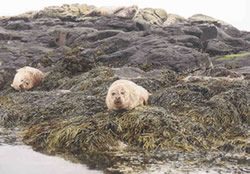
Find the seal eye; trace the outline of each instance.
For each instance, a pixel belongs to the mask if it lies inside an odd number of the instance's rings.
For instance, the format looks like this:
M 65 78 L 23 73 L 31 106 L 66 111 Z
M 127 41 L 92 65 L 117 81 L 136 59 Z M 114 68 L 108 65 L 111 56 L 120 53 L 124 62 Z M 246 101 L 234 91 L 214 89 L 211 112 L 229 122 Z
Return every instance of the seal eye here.
M 27 83 L 26 81 L 26 85 L 29 85 L 28 81 Z
M 114 96 L 116 94 L 114 92 L 110 95 Z
M 124 93 L 126 92 L 121 92 L 122 95 L 126 94 Z

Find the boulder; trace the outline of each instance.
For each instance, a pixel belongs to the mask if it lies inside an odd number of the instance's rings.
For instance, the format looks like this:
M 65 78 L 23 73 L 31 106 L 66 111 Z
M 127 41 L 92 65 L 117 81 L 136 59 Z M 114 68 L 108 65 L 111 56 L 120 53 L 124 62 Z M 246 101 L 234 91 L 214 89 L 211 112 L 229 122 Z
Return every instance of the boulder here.
M 144 9 L 140 9 L 136 16 L 135 15 L 134 20 L 139 22 L 141 23 L 145 23 L 157 25 L 162 25 L 164 22 L 168 17 L 168 15 L 166 11 L 162 9 L 154 9 L 150 8 L 146 8 Z
M 233 37 L 240 37 L 241 35 L 241 31 L 229 24 L 223 21 L 216 19 L 212 17 L 200 14 L 195 14 L 197 15 L 194 15 L 187 19 L 192 23 L 204 24 L 208 23 L 206 24 L 213 24 L 218 27 L 221 28 L 222 28 L 223 31 L 229 35 Z
M 70 5 L 66 4 L 60 7 L 54 6 L 48 7 L 43 10 L 39 11 L 38 13 L 34 15 L 34 18 L 47 18 L 45 17 L 54 18 L 59 18 L 63 20 L 73 20 L 73 21 L 80 17 L 85 15 L 90 12 L 89 11 L 96 7 L 92 6 L 89 6 L 85 4 L 74 4 Z
M 183 17 L 179 15 L 175 14 L 168 14 L 168 16 L 164 23 L 163 22 L 163 26 L 167 26 L 173 24 L 180 23 L 184 23 L 188 20 Z

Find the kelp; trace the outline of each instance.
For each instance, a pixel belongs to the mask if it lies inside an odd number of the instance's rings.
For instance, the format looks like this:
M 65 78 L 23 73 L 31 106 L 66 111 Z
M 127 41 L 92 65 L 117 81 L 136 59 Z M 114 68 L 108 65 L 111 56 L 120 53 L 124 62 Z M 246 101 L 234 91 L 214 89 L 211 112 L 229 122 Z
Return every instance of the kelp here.
M 13 91 L 0 97 L 1 106 L 0 111 L 1 125 L 8 127 L 20 127 L 25 130 L 23 134 L 23 142 L 44 153 L 52 155 L 58 155 L 83 162 L 98 168 L 106 169 L 110 167 L 114 171 L 130 165 L 136 166 L 136 163 L 140 163 L 140 170 L 149 163 L 148 159 L 155 158 L 155 153 L 163 151 L 198 153 L 217 151 L 235 152 L 249 154 L 250 145 L 249 140 L 250 100 L 249 81 L 243 80 L 236 82 L 216 79 L 187 82 L 181 80 L 180 76 L 168 70 L 162 70 L 158 72 L 146 72 L 132 80 L 147 89 L 152 93 L 149 100 L 149 105 L 138 107 L 130 111 L 107 111 L 105 104 L 105 98 L 109 85 L 121 77 L 106 67 L 99 67 L 72 77 L 62 75 L 58 72 L 53 72 L 48 75 L 43 85 L 31 91 L 23 92 L 17 92 Z M 134 157 L 140 155 L 139 159 Z

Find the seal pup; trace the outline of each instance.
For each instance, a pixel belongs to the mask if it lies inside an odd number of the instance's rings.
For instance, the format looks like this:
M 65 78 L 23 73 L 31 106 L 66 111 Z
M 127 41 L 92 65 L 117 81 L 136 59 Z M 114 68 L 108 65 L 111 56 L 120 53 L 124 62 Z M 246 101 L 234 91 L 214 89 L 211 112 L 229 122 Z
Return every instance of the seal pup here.
M 121 109 L 131 110 L 140 105 L 147 105 L 149 96 L 151 95 L 146 89 L 138 85 L 131 81 L 127 80 L 118 80 L 114 82 L 113 82 L 111 86 L 109 88 L 108 93 L 106 97 L 106 104 L 108 108 L 108 110 L 123 110 Z
M 119 7 L 105 7 L 105 6 L 93 9 L 91 12 L 86 15 L 88 16 L 115 16 L 125 18 L 132 18 L 137 15 L 138 10 L 138 6 L 137 5 L 133 5 L 128 7 L 123 6 Z
M 26 66 L 25 67 L 18 69 L 13 81 L 14 82 L 10 85 L 14 88 L 19 91 L 22 91 L 32 89 L 32 88 L 37 86 L 41 84 L 44 80 L 44 73 L 37 69 L 32 67 Z

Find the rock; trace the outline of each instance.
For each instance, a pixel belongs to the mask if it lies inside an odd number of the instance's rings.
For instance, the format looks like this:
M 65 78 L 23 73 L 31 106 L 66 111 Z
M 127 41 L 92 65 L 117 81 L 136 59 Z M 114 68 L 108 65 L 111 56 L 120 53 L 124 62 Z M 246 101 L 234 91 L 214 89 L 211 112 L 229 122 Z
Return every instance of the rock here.
M 199 38 L 202 40 L 204 39 L 201 39 L 201 36 L 203 36 L 203 32 L 200 28 L 192 26 L 184 26 L 184 28 L 182 29 L 185 34 L 198 37 Z
M 22 20 L 20 21 L 12 21 L 8 22 L 8 23 L 5 27 L 6 29 L 11 30 L 28 30 L 32 29 L 32 26 L 24 21 Z
M 206 52 L 210 54 L 212 56 L 219 55 L 223 55 L 228 54 L 234 52 L 234 48 L 228 45 L 223 42 L 216 39 L 212 39 L 214 40 L 210 40 L 206 42 L 205 41 L 204 47 Z
M 198 25 L 198 26 L 202 31 L 201 41 L 205 43 L 205 51 L 212 55 L 221 54 L 226 54 L 234 52 L 238 52 L 242 50 L 241 49 L 246 47 L 247 44 L 243 39 L 235 38 L 231 36 L 230 36 L 221 29 L 212 24 L 206 25 L 208 24 L 201 24 L 203 25 Z M 217 49 L 213 49 L 212 47 L 219 48 Z
M 192 16 L 187 19 L 192 23 L 197 23 L 201 24 L 206 23 L 213 24 L 219 27 L 222 25 L 229 25 L 223 21 L 216 19 L 212 17 L 201 14 L 196 14 Z
M 4 68 L 0 70 L 0 90 L 1 90 L 7 87 L 8 85 L 9 87 L 11 83 L 10 83 L 14 77 L 15 73 L 16 73 L 15 69 L 9 68 Z M 1 61 L 0 64 L 1 66 Z
M 168 14 L 167 20 L 163 23 L 163 26 L 167 26 L 173 24 L 180 23 L 184 23 L 188 20 L 183 17 L 176 14 Z
M 209 40 L 217 38 L 218 34 L 217 27 L 214 25 L 207 25 L 201 24 L 203 25 L 199 25 L 200 30 L 201 28 L 202 34 L 201 39 L 203 42 Z
M 85 15 L 90 12 L 90 10 L 94 8 L 94 6 L 88 6 L 85 4 L 79 5 L 81 4 L 76 4 L 68 5 L 66 4 L 60 7 L 53 6 L 46 8 L 45 9 L 40 11 L 35 15 L 34 14 L 34 18 L 47 18 L 45 17 L 54 18 L 59 18 L 63 20 L 76 20 L 76 18 L 80 17 L 84 15 Z
M 0 40 L 10 40 L 11 36 L 11 34 L 7 32 L 2 28 L 0 28 Z
M 144 9 L 140 9 L 138 13 L 134 18 L 134 20 L 135 20 L 141 23 L 146 23 L 151 24 L 160 25 L 166 20 L 168 16 L 165 10 L 161 9 L 154 9 L 150 8 L 146 8 Z
M 206 60 L 206 55 L 202 55 L 197 51 L 192 50 L 186 47 L 178 46 L 171 44 L 167 43 L 164 39 L 158 38 L 157 40 L 153 39 L 151 40 L 150 35 L 149 37 L 137 38 L 137 42 L 136 46 L 139 51 L 135 52 L 132 48 L 123 50 L 118 52 L 114 55 L 104 55 L 100 56 L 97 60 L 99 60 L 108 66 L 112 62 L 118 65 L 138 65 L 143 68 L 144 67 L 151 67 L 151 69 L 158 68 L 168 68 L 172 70 L 179 71 L 185 71 L 194 68 L 198 68 L 202 64 L 206 64 L 207 58 Z M 123 45 L 122 43 L 125 38 L 118 42 L 123 46 L 126 42 Z M 118 56 L 122 59 L 115 60 L 114 58 Z M 154 47 L 149 46 L 154 44 Z M 189 64 L 185 63 L 189 62 Z
M 249 74 L 248 68 L 250 65 L 249 58 L 250 60 L 250 53 L 248 52 L 242 52 L 244 53 L 236 54 L 231 54 L 223 56 L 217 56 L 212 59 L 214 65 L 221 66 L 225 67 L 234 71 L 241 72 L 244 74 Z
M 241 67 L 234 69 L 233 70 L 233 71 L 238 72 L 244 75 L 245 77 L 245 79 L 250 79 L 250 66 L 243 66 L 245 67 Z
M 165 21 L 168 17 L 168 16 L 167 12 L 163 9 L 155 9 L 155 12 L 154 13 L 163 21 Z
M 233 37 L 239 37 L 241 36 L 241 32 L 236 28 L 229 24 L 223 21 L 213 18 L 212 17 L 200 14 L 195 14 L 197 15 L 194 15 L 187 19 L 192 23 L 194 23 L 205 24 L 203 23 L 213 24 L 218 27 L 221 28 L 222 28 L 223 31 L 229 35 Z
M 203 33 L 201 38 L 202 42 L 206 42 L 204 47 L 206 52 L 207 52 L 211 55 L 222 54 L 236 53 L 242 51 L 242 47 L 245 51 L 249 45 L 244 39 L 238 38 L 242 36 L 242 32 L 241 32 L 234 27 L 220 20 L 218 20 L 208 16 L 197 14 L 199 15 L 194 15 L 188 19 L 190 22 L 201 29 Z M 211 48 L 214 47 L 216 48 Z
M 173 41 L 176 42 L 178 45 L 178 42 L 182 44 L 181 45 L 192 48 L 198 48 L 196 49 L 200 50 L 204 47 L 203 46 L 200 40 L 200 39 L 195 36 L 185 35 L 181 35 L 183 36 L 178 36 L 174 38 L 173 37 L 172 43 Z
M 249 46 L 250 43 L 250 32 L 242 32 L 242 38 L 246 41 Z

